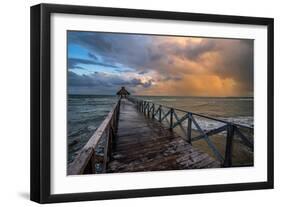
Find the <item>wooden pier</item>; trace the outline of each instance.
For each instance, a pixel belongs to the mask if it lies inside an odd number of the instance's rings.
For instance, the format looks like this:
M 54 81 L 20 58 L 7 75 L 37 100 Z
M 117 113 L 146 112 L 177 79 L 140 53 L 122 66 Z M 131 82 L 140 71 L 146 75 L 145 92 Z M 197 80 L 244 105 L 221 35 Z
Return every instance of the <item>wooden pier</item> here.
M 233 140 L 234 134 L 240 138 L 241 142 L 253 151 L 253 141 L 243 133 L 243 126 L 185 111 L 129 97 L 127 98 L 120 98 L 106 118 L 100 126 L 79 153 L 74 161 L 68 166 L 68 175 L 100 173 L 131 172 L 171 170 L 228 167 L 232 167 L 232 156 Z M 199 116 L 216 121 L 222 122 L 224 126 L 208 131 L 206 131 L 201 128 L 196 120 L 195 116 Z M 224 130 L 226 134 L 225 154 L 223 156 L 209 138 L 211 135 L 222 133 Z M 214 157 L 193 146 L 192 143 L 199 140 L 205 140 L 212 151 L 214 155 Z M 195 126 L 199 134 L 194 137 L 191 136 L 192 132 L 192 125 Z M 173 128 L 178 127 L 184 132 L 184 137 L 179 135 Z M 177 114 L 180 110 L 183 114 L 181 117 Z M 169 125 L 162 124 L 165 119 Z M 247 127 L 246 128 L 252 132 L 253 128 Z M 182 123 L 186 121 L 186 126 Z M 97 152 L 102 150 L 102 154 Z
M 220 167 L 220 163 L 201 151 L 193 147 L 181 137 L 174 132 L 164 127 L 161 123 L 154 119 L 150 119 L 136 109 L 135 105 L 127 99 L 122 99 L 120 107 L 119 126 L 116 136 L 115 150 L 113 151 L 113 155 L 111 160 L 108 164 L 107 172 L 126 172 L 145 171 L 168 170 L 195 168 Z

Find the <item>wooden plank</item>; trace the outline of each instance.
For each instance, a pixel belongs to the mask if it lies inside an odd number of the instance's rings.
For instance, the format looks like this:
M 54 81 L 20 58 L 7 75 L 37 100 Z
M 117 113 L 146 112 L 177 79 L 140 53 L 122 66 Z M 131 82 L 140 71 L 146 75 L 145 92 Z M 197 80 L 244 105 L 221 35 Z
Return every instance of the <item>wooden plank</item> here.
M 197 168 L 204 167 L 203 164 L 215 166 L 217 162 L 213 158 L 197 149 L 187 142 L 175 132 L 169 130 L 169 126 L 164 126 L 156 119 L 151 119 L 146 116 L 142 112 L 138 112 L 133 103 L 125 99 L 121 101 L 122 108 L 121 106 L 119 126 L 116 136 L 116 146 L 113 150 L 112 160 L 108 164 L 107 172 L 131 172 L 144 171 L 165 170 L 188 169 L 193 165 Z M 161 106 L 157 109 L 161 122 L 169 116 L 170 123 L 174 123 L 171 117 L 175 116 L 171 110 L 166 112 L 164 116 L 162 116 Z M 153 113 L 153 105 L 148 108 L 147 103 L 143 102 L 146 113 L 151 112 L 155 115 L 155 110 Z M 195 166 L 195 163 L 202 163 L 199 165 Z M 179 120 L 177 116 L 175 120 Z M 205 160 L 207 156 L 209 160 Z M 218 168 L 221 165 L 216 165 Z
M 153 144 L 160 145 L 156 148 L 161 148 L 162 141 L 160 142 L 153 142 L 148 146 L 149 139 L 157 139 L 160 133 L 163 133 L 163 131 L 168 129 L 172 130 L 179 125 L 180 129 L 185 133 L 183 134 L 187 137 L 187 141 L 191 144 L 192 141 L 196 141 L 201 139 L 205 140 L 215 156 L 222 164 L 226 159 L 230 164 L 232 155 L 230 144 L 226 145 L 226 153 L 224 157 L 208 137 L 226 130 L 226 126 L 230 124 L 234 126 L 234 130 L 241 139 L 243 144 L 253 149 L 253 143 L 237 127 L 242 127 L 251 130 L 253 129 L 250 127 L 239 125 L 222 120 L 186 111 L 178 109 L 163 105 L 163 110 L 162 105 L 153 103 L 154 102 L 144 101 L 144 104 L 149 114 L 152 110 L 152 117 L 154 117 L 154 121 L 157 120 L 161 123 L 162 122 L 167 121 L 168 125 L 166 123 L 160 126 L 154 126 L 155 123 L 149 121 L 149 116 L 144 119 L 139 115 L 128 107 L 127 106 L 128 111 L 124 113 L 124 121 L 129 123 L 129 126 L 124 126 L 120 131 L 130 130 L 130 125 L 132 129 L 135 123 L 141 127 L 135 130 L 131 137 L 127 134 L 128 136 L 124 137 L 120 136 L 119 138 L 123 140 L 121 145 L 123 149 L 131 151 L 129 147 L 136 148 L 138 151 L 137 147 L 146 147 L 151 148 L 152 152 L 149 152 L 149 150 L 144 150 L 149 154 L 154 153 L 155 147 L 153 147 Z M 212 120 L 221 122 L 227 124 L 223 126 L 209 131 L 203 131 L 193 116 L 193 115 Z M 203 158 L 200 162 L 200 166 L 197 165 L 193 168 L 204 167 L 214 167 L 222 165 L 209 156 L 207 155 L 208 159 Z M 192 128 L 192 121 L 196 127 L 201 134 L 201 135 L 191 138 Z M 140 128 L 144 128 L 145 133 L 152 135 L 142 137 L 137 135 L 142 133 Z M 185 115 L 179 119 L 177 115 L 176 111 L 180 111 L 185 113 Z M 184 129 L 181 123 L 186 119 L 188 117 L 187 125 L 187 129 Z M 149 125 L 143 125 L 143 122 L 149 122 Z M 155 114 L 155 106 L 158 106 Z M 227 142 L 230 143 L 230 139 L 229 138 Z M 134 104 L 132 103 L 128 103 L 127 105 Z M 155 128 L 159 130 L 154 131 Z M 158 110 L 160 114 L 157 114 Z M 135 122 L 134 119 L 138 120 Z
M 119 155 L 123 157 L 133 158 L 136 154 L 138 157 L 144 154 L 147 154 L 155 152 L 163 152 L 166 150 L 170 147 L 178 146 L 176 145 L 179 143 L 178 140 L 173 140 L 175 141 L 164 141 L 160 143 L 148 143 L 144 145 L 142 145 L 143 147 L 129 146 L 122 149 L 118 149 L 118 154 L 116 153 L 115 155 Z M 179 151 L 184 150 L 188 150 L 192 147 L 186 143 L 187 144 L 183 144 L 179 147 L 174 148 L 177 149 Z
M 163 137 L 159 137 L 155 138 L 156 137 L 150 138 L 152 137 L 147 137 L 137 138 L 132 140 L 128 139 L 125 141 L 122 140 L 122 143 L 121 141 L 116 144 L 117 151 L 123 148 L 130 147 L 138 147 L 140 145 L 150 145 L 154 144 L 155 145 L 161 143 L 170 142 L 174 140 L 174 139 L 179 140 L 175 137 L 169 136 L 165 136 L 165 134 Z
M 151 134 L 152 132 L 154 133 L 165 134 L 169 134 L 169 132 L 162 127 L 161 129 L 160 126 L 155 125 L 154 127 L 145 126 L 137 127 L 138 128 L 132 127 L 127 128 L 127 130 L 123 128 L 118 130 L 119 131 L 118 136 L 121 137 L 125 137 L 130 136 L 128 137 L 138 136 L 140 134 Z M 121 127 L 127 126 L 128 127 L 128 125 L 121 125 Z M 131 130 L 128 130 L 129 129 Z

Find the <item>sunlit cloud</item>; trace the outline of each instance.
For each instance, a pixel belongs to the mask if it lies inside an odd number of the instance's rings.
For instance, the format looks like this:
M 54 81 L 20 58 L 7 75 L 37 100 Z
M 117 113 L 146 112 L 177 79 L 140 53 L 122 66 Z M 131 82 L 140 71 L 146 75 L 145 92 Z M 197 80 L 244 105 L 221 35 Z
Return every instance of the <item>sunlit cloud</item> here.
M 77 45 L 68 51 L 69 77 L 77 75 L 75 82 L 69 81 L 70 93 L 84 93 L 99 94 L 103 93 L 110 94 L 114 94 L 122 86 L 128 88 L 133 94 L 142 95 L 164 95 L 187 96 L 253 96 L 253 40 L 207 38 L 185 37 L 122 34 L 89 32 L 68 32 L 68 45 Z M 85 72 L 75 73 L 74 68 L 82 70 L 81 66 Z M 79 81 L 84 83 L 77 84 Z

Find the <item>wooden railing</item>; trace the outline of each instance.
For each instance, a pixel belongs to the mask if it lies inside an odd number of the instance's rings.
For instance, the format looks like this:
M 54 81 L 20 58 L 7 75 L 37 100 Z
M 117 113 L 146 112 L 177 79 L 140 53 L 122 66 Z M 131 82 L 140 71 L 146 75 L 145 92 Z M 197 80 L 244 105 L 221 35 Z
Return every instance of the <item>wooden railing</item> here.
M 117 130 L 118 126 L 119 115 L 120 109 L 120 99 L 119 99 L 102 123 L 94 133 L 83 148 L 79 152 L 79 153 L 75 159 L 68 167 L 68 175 L 89 174 L 94 174 L 98 172 L 96 171 L 102 172 L 106 171 L 107 164 L 110 158 L 111 154 L 112 147 Z M 102 155 L 98 155 L 96 152 L 99 148 L 103 148 L 102 152 L 103 151 Z M 99 166 L 98 171 L 95 167 Z M 99 145 L 103 145 L 102 147 Z
M 139 111 L 143 112 L 146 116 L 150 118 L 155 119 L 162 123 L 165 119 L 167 121 L 169 129 L 172 130 L 176 127 L 180 128 L 186 138 L 187 142 L 191 144 L 196 141 L 201 140 L 205 140 L 208 146 L 213 153 L 216 159 L 220 162 L 223 167 L 229 167 L 234 166 L 232 162 L 233 154 L 233 143 L 234 135 L 238 136 L 243 144 L 249 148 L 249 150 L 253 152 L 254 148 L 253 142 L 249 135 L 253 135 L 253 128 L 246 126 L 211 117 L 175 108 L 139 99 L 138 98 L 128 97 L 128 101 L 129 100 L 134 103 Z M 226 139 L 226 143 L 224 151 L 224 155 L 220 152 L 210 138 L 210 136 L 217 134 L 223 134 L 224 132 Z M 220 122 L 222 126 L 209 130 L 203 130 L 198 121 L 198 117 L 205 119 L 211 120 L 216 122 Z M 195 127 L 197 132 L 200 134 L 192 138 L 192 123 Z M 188 121 L 185 127 L 183 124 L 184 121 Z M 248 134 L 244 133 L 245 129 Z M 179 112 L 181 113 L 181 117 L 179 116 Z

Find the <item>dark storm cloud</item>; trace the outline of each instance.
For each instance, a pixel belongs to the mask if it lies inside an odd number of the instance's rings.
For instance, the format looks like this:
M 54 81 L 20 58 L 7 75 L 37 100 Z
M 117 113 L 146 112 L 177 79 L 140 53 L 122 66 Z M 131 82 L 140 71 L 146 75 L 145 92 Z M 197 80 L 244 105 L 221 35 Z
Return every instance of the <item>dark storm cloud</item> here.
M 253 45 L 254 47 L 253 40 L 244 40 L 218 39 L 203 39 L 200 43 L 192 42 L 189 40 L 187 40 L 185 45 L 181 47 L 178 45 L 171 43 L 163 43 L 160 47 L 162 52 L 171 56 L 180 58 L 184 60 L 189 61 L 196 63 L 199 63 L 202 68 L 206 68 L 205 73 L 212 73 L 222 78 L 231 78 L 235 80 L 239 85 L 239 90 L 244 91 L 253 91 L 253 71 L 254 67 L 253 62 L 254 62 L 253 57 Z M 178 75 L 182 74 L 179 72 L 182 71 L 186 74 L 195 72 L 197 68 L 187 67 L 182 69 L 178 68 L 174 71 L 178 71 Z M 175 67 L 176 62 L 174 59 L 170 59 L 168 63 L 161 68 L 168 68 Z M 208 53 L 218 55 L 215 57 L 212 56 L 208 57 Z M 171 78 L 171 73 L 167 73 L 169 74 L 166 78 L 167 80 Z M 165 73 L 165 69 L 161 71 Z M 215 62 L 214 59 L 218 59 Z
M 102 52 L 110 52 L 112 47 L 112 46 L 111 42 L 106 40 L 107 39 L 102 36 L 104 35 L 99 35 L 102 33 L 88 32 L 68 32 L 68 42 L 71 43 L 76 43 L 82 46 L 89 47 L 95 50 Z
M 74 72 L 70 71 L 68 73 L 68 85 L 73 88 L 74 87 L 85 88 L 92 89 L 92 93 L 99 91 L 101 92 L 106 91 L 112 92 L 108 94 L 110 94 L 114 93 L 119 88 L 121 88 L 121 86 L 127 86 L 130 91 L 134 91 L 135 86 L 140 86 L 144 88 L 149 88 L 152 84 L 152 80 L 150 80 L 143 82 L 140 79 L 136 78 L 128 79 L 124 79 L 124 77 L 117 75 L 109 74 L 98 72 L 93 73 L 86 75 L 79 75 Z
M 80 65 L 97 65 L 101 66 L 114 68 L 118 68 L 118 67 L 113 65 L 107 64 L 100 62 L 96 62 L 98 61 L 84 59 L 78 58 L 68 58 L 68 68 L 71 69 L 83 69 L 85 68 Z
M 149 71 L 142 71 L 138 72 L 138 74 L 142 75 L 147 73 Z
M 167 76 L 165 77 L 164 75 L 164 78 L 161 79 L 165 81 L 172 80 L 177 81 L 182 80 L 182 77 L 178 76 L 174 76 L 170 75 L 172 76 Z
M 94 54 L 90 53 L 88 53 L 88 56 L 93 59 L 95 60 L 99 60 L 98 59 Z
M 152 80 L 149 80 L 145 82 L 142 82 L 141 79 L 135 78 L 131 80 L 131 84 L 129 84 L 135 86 L 139 85 L 145 87 L 143 88 L 147 88 L 151 86 L 152 84 Z
M 132 68 L 137 68 L 141 67 L 146 64 L 150 61 L 150 57 L 148 53 L 148 42 L 150 41 L 148 36 L 135 35 L 117 34 L 106 33 L 84 32 L 69 32 L 69 44 L 78 44 L 86 48 L 91 51 L 90 54 L 98 54 L 102 59 L 102 60 L 108 64 L 120 64 Z
M 209 38 L 202 38 L 201 41 L 193 41 L 197 38 L 139 35 L 89 32 L 69 32 L 69 43 L 79 45 L 90 51 L 88 54 L 92 60 L 83 60 L 75 58 L 69 61 L 69 68 L 83 67 L 79 64 L 86 64 L 99 65 L 113 67 L 119 66 L 117 72 L 123 73 L 135 71 L 139 75 L 148 76 L 150 72 L 155 72 L 154 81 L 172 81 L 179 82 L 184 81 L 184 76 L 189 75 L 195 75 L 201 73 L 205 75 L 216 76 L 223 80 L 226 79 L 234 79 L 236 86 L 236 90 L 247 91 L 250 93 L 253 91 L 253 40 L 237 40 Z M 126 84 L 133 88 L 135 86 L 152 87 L 152 82 L 147 81 L 144 83 L 138 79 L 125 82 L 120 81 L 118 84 Z M 116 80 L 107 80 L 113 83 Z M 133 70 L 127 70 L 123 68 L 130 68 Z M 107 84 L 105 81 L 101 84 Z
M 185 44 L 179 47 L 179 45 L 172 43 L 164 43 L 160 45 L 159 46 L 160 51 L 177 56 L 183 59 L 188 59 L 193 61 L 197 61 L 201 56 L 208 52 L 212 51 L 216 51 L 218 48 L 217 41 L 215 40 L 209 39 L 205 39 L 203 40 L 199 43 L 193 42 L 192 40 L 188 39 L 186 41 L 185 39 Z M 158 54 L 158 57 L 163 55 Z
M 189 45 L 182 50 L 184 51 L 180 51 L 185 55 L 183 56 L 191 60 L 198 60 L 199 57 L 204 54 L 208 52 L 216 50 L 216 44 L 212 41 L 203 40 L 203 41 L 198 44 L 197 44 L 190 42 L 186 45 Z
M 87 86 L 89 87 L 94 86 L 98 86 L 100 84 L 100 80 L 97 80 L 93 81 L 93 78 L 91 76 L 83 75 L 79 75 L 71 71 L 69 71 L 68 74 L 68 84 L 71 86 Z
M 223 58 L 221 58 L 220 64 L 218 64 L 214 71 L 222 77 L 233 77 L 236 81 L 240 83 L 240 90 L 253 91 L 254 71 L 254 47 L 253 40 L 228 40 L 229 42 L 221 45 L 219 48 Z

